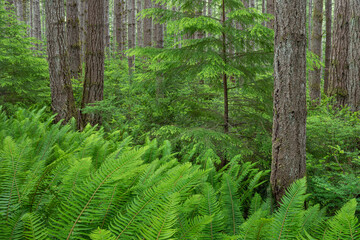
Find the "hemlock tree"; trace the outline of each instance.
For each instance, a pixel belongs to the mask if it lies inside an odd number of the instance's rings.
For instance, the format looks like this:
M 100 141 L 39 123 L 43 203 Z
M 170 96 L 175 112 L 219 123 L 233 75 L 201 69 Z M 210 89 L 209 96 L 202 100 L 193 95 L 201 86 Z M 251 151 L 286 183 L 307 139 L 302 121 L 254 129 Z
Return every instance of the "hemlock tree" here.
M 326 0 L 326 41 L 325 56 L 325 60 L 324 79 L 324 92 L 327 96 L 328 94 L 329 76 L 330 70 L 331 52 L 332 32 L 332 0 Z
M 331 55 L 330 75 L 328 91 L 329 96 L 335 96 L 336 100 L 336 107 L 344 107 L 348 103 L 349 95 L 348 91 L 349 71 L 348 57 L 349 47 L 349 41 L 350 37 L 349 30 L 349 0 L 336 0 L 335 3 L 335 12 L 333 36 L 332 42 L 333 40 Z
M 349 95 L 349 105 L 352 111 L 360 111 L 360 0 L 350 0 L 350 35 L 349 58 L 349 83 L 348 87 Z
M 50 0 L 45 2 L 46 20 L 47 46 L 48 59 L 50 76 L 51 100 L 51 107 L 54 113 L 57 115 L 53 121 L 57 122 L 63 119 L 65 124 L 73 117 L 77 117 L 77 112 L 74 99 L 71 80 L 68 55 L 65 30 L 65 20 L 64 0 Z
M 103 37 L 104 29 L 104 2 L 96 0 L 88 0 L 88 18 L 86 40 L 86 55 L 85 77 L 83 87 L 83 93 L 81 107 L 83 109 L 87 106 L 99 101 L 103 100 L 104 80 L 104 35 Z M 87 114 L 82 112 L 81 121 L 81 128 L 85 126 L 88 122 L 92 125 L 101 124 L 101 116 L 96 113 Z
M 315 0 L 313 8 L 313 17 L 312 25 L 311 42 L 310 47 L 311 51 L 321 59 L 322 43 L 322 35 L 323 13 L 323 0 Z M 315 104 L 319 104 L 321 99 L 321 67 L 314 66 L 314 71 L 309 71 L 309 84 L 310 96 L 311 100 L 315 102 Z
M 305 131 L 306 127 L 306 116 L 307 112 L 306 107 L 306 0 L 293 1 L 285 0 L 278 0 L 275 4 L 275 52 L 274 69 L 275 73 L 274 92 L 274 104 L 272 150 L 271 183 L 274 196 L 278 203 L 285 192 L 286 188 L 290 186 L 295 180 L 304 177 L 306 169 L 306 135 Z

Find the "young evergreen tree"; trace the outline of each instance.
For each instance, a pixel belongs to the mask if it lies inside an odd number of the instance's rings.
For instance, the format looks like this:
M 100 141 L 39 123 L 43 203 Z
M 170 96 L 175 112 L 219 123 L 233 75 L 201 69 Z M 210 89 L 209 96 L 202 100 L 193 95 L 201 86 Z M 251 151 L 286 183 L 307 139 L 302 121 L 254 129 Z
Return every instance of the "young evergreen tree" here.
M 275 199 L 279 203 L 287 188 L 296 180 L 304 177 L 306 169 L 306 114 L 307 116 L 306 107 L 306 0 L 293 1 L 279 0 L 275 4 L 276 15 L 275 28 L 275 52 L 274 69 L 275 73 L 274 96 L 273 135 L 272 144 L 271 185 Z
M 88 16 L 86 40 L 86 52 L 85 59 L 86 63 L 85 68 L 85 75 L 83 87 L 83 93 L 82 97 L 81 108 L 84 109 L 85 107 L 97 102 L 103 100 L 104 80 L 104 51 L 105 47 L 104 42 L 104 2 L 96 0 L 88 0 Z M 101 116 L 97 113 L 85 114 L 87 113 L 82 113 L 81 120 L 81 128 L 85 126 L 88 122 L 92 125 L 101 124 Z
M 313 24 L 311 36 L 311 50 L 317 57 L 321 58 L 322 46 L 322 36 L 323 14 L 323 0 L 315 0 L 313 10 L 313 20 L 312 24 Z M 314 71 L 310 71 L 309 76 L 309 82 L 310 98 L 316 104 L 320 103 L 321 95 L 321 67 L 314 66 Z
M 352 111 L 360 111 L 360 0 L 350 0 L 350 17 L 351 15 L 350 24 L 350 33 L 349 56 L 349 83 L 348 87 L 349 95 L 349 105 Z
M 328 95 L 329 77 L 331 60 L 331 56 L 332 36 L 332 0 L 326 0 L 326 36 L 325 55 L 325 60 L 324 79 L 324 92 L 327 96 Z
M 45 3 L 46 16 L 47 48 L 50 77 L 51 99 L 51 105 L 53 112 L 58 115 L 53 119 L 57 122 L 64 119 L 64 123 L 68 122 L 73 117 L 77 117 L 77 113 L 75 105 L 70 74 L 69 59 L 67 48 L 65 29 L 65 23 L 64 21 L 65 17 L 64 0 L 50 0 Z
M 333 36 L 333 42 L 331 54 L 330 76 L 329 83 L 328 94 L 331 96 L 335 96 L 336 100 L 336 107 L 344 107 L 348 103 L 349 95 L 348 91 L 349 73 L 349 65 L 348 61 L 350 32 L 349 31 L 349 19 L 350 21 L 349 13 L 350 9 L 349 0 L 339 0 L 335 2 L 335 13 Z

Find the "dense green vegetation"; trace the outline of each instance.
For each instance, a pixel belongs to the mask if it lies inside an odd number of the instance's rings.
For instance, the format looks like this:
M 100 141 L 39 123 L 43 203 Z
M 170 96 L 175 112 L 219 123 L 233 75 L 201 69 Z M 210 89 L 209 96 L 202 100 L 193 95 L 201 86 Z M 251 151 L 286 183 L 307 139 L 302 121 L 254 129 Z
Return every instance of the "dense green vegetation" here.
M 28 26 L 18 21 L 16 15 L 4 8 L 4 1 L 0 1 L 0 239 L 264 239 L 360 239 L 360 137 L 360 124 L 359 113 L 333 107 L 333 98 L 323 97 L 319 105 L 309 103 L 307 123 L 307 177 L 292 184 L 279 206 L 272 198 L 269 181 L 272 143 L 271 139 L 273 110 L 273 31 L 263 24 L 273 17 L 252 8 L 244 8 L 240 1 L 228 0 L 226 21 L 219 21 L 216 10 L 213 17 L 197 15 L 205 7 L 196 1 L 184 0 L 182 12 L 162 9 L 149 9 L 142 12 L 142 17 L 152 16 L 157 23 L 167 23 L 164 48 L 140 47 L 129 50 L 126 54 L 136 56 L 135 69 L 129 75 L 128 58 L 111 48 L 107 51 L 105 63 L 104 100 L 82 109 L 82 113 L 101 114 L 102 126 L 87 126 L 80 132 L 75 118 L 67 124 L 55 123 L 51 107 L 49 76 L 44 43 L 27 36 Z M 228 77 L 229 122 L 224 124 L 223 74 Z M 72 80 L 76 105 L 81 106 L 83 77 Z M 307 60 L 309 69 L 323 65 L 310 51 Z M 195 33 L 202 34 L 202 38 L 183 38 Z M 43 49 L 35 50 L 35 44 L 43 45 Z M 214 8 L 220 6 L 219 1 L 213 1 Z M 241 25 L 241 31 L 235 27 L 236 23 Z M 223 130 L 228 123 L 229 133 Z
M 275 239 L 294 239 L 298 237 L 302 239 L 359 239 L 358 219 L 355 217 L 356 203 L 355 199 L 350 200 L 331 218 L 325 218 L 325 210 L 318 204 L 312 205 L 311 200 L 305 211 L 304 203 L 309 196 L 306 192 L 306 180 L 302 179 L 292 185 L 279 208 L 274 211 L 270 200 L 262 190 L 266 185 L 268 171 L 262 171 L 257 168 L 255 163 L 243 162 L 240 156 L 234 157 L 225 168 L 217 172 L 212 157 L 198 157 L 192 163 L 176 156 L 169 141 L 159 143 L 155 139 L 138 146 L 120 130 L 107 134 L 102 130 L 89 127 L 82 132 L 74 131 L 75 125 L 52 124 L 52 119 L 45 116 L 42 111 L 29 111 L 20 109 L 9 119 L 3 111 L 0 116 L 1 158 L 0 182 L 1 239 L 89 239 L 136 239 Z

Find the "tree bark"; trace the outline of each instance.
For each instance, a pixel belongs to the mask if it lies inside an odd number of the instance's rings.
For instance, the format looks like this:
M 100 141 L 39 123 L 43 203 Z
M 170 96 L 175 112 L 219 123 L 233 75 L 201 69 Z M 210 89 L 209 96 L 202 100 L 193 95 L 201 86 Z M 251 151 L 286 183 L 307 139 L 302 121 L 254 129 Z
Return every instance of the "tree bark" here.
M 321 59 L 322 47 L 322 34 L 323 12 L 323 0 L 315 0 L 313 10 L 313 24 L 311 38 L 311 51 Z M 309 71 L 309 82 L 310 98 L 315 104 L 319 104 L 321 99 L 321 67 L 314 66 L 314 71 Z
M 41 22 L 40 11 L 40 0 L 34 0 L 33 5 L 33 10 L 34 16 L 33 14 L 34 28 L 34 37 L 40 41 L 42 40 Z M 41 44 L 37 44 L 37 49 L 40 50 L 41 48 Z
M 325 60 L 324 79 L 324 92 L 327 96 L 328 94 L 329 79 L 330 67 L 331 55 L 332 35 L 332 0 L 326 0 L 326 41 L 325 56 Z
M 135 21 L 135 0 L 128 0 L 128 48 L 130 49 L 135 47 Z M 135 60 L 135 56 L 133 55 L 128 57 L 128 62 L 129 72 L 130 74 L 133 72 L 134 68 Z
M 79 11 L 79 7 L 78 0 L 67 0 L 67 37 L 69 51 L 70 67 L 70 74 L 71 78 L 79 79 L 82 73 L 81 52 L 80 30 Z
M 142 47 L 143 45 L 143 33 L 142 26 L 143 28 L 143 23 L 141 18 L 138 18 L 137 23 L 137 37 L 136 46 L 138 47 Z M 137 14 L 139 17 L 139 14 L 142 10 L 143 9 L 142 5 L 143 1 L 141 0 L 137 0 L 137 4 L 136 2 L 137 8 Z
M 109 25 L 110 27 L 109 20 L 109 0 L 105 0 L 104 3 L 104 23 L 105 21 L 104 30 L 104 39 L 105 47 L 108 48 L 110 47 L 110 30 Z
M 50 78 L 51 98 L 51 106 L 54 113 L 57 114 L 54 121 L 57 122 L 63 119 L 66 124 L 71 118 L 77 116 L 71 81 L 70 76 L 69 65 L 66 42 L 65 25 L 64 2 L 61 0 L 49 0 L 45 2 L 46 14 L 46 18 L 47 48 Z
M 155 42 L 157 48 L 163 48 L 164 46 L 164 25 L 162 24 L 156 23 L 155 25 L 155 29 L 154 33 L 156 41 Z M 159 3 L 158 2 L 155 6 L 155 8 L 157 8 L 161 9 L 164 7 Z
M 308 49 L 311 49 L 311 37 L 312 27 L 311 29 L 312 25 L 312 8 L 313 4 L 312 0 L 309 0 L 309 5 L 308 20 Z
M 88 8 L 88 1 L 86 0 L 80 0 L 80 31 L 81 51 L 81 55 L 82 63 L 85 62 L 85 58 L 86 42 L 87 22 Z
M 333 44 L 331 54 L 330 77 L 328 92 L 329 96 L 335 96 L 336 100 L 336 107 L 344 107 L 348 103 L 349 95 L 347 87 L 348 87 L 349 77 L 349 65 L 348 61 L 349 43 L 350 36 L 349 29 L 349 0 L 336 0 L 335 3 L 335 16 L 334 23 L 333 40 Z
M 349 83 L 348 87 L 349 95 L 349 105 L 352 111 L 360 111 L 360 0 L 350 0 L 350 35 L 349 58 Z
M 275 0 L 267 0 L 267 13 L 270 14 L 274 15 L 275 13 Z M 274 19 L 270 20 L 267 24 L 267 27 L 273 29 L 274 29 Z
M 92 0 L 88 0 L 88 18 L 86 40 L 86 55 L 85 76 L 83 90 L 82 102 L 81 107 L 83 108 L 92 104 L 93 103 L 103 100 L 104 78 L 104 35 L 103 37 L 104 29 L 104 1 Z M 97 113 L 90 114 L 82 114 L 82 128 L 88 123 L 92 125 L 101 124 L 101 116 Z
M 143 30 L 144 32 L 144 47 L 147 47 L 152 46 L 152 19 L 150 18 L 146 18 L 143 20 L 144 24 Z M 152 7 L 151 4 L 151 0 L 144 0 L 144 9 L 148 9 Z
M 306 116 L 307 112 L 306 107 L 306 0 L 291 1 L 287 0 L 277 0 L 275 3 L 275 14 L 276 18 L 275 25 L 275 49 L 274 70 L 275 74 L 274 89 L 274 113 L 273 120 L 272 151 L 271 185 L 274 196 L 278 203 L 281 201 L 281 197 L 285 194 L 285 190 L 296 180 L 305 176 L 306 166 Z
M 119 53 L 120 51 L 122 56 L 123 56 L 122 52 L 125 50 L 124 45 L 124 37 L 123 35 L 125 34 L 126 30 L 123 29 L 124 27 L 123 21 L 124 17 L 124 5 L 122 0 L 115 0 L 114 3 L 114 18 L 115 24 L 114 28 L 115 32 L 115 38 L 117 50 Z

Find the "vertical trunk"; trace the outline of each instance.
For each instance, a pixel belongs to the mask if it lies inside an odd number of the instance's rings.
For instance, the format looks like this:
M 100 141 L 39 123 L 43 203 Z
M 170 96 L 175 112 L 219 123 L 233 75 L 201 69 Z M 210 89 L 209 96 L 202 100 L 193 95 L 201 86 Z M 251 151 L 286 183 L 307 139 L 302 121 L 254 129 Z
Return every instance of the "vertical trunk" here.
M 349 95 L 349 105 L 352 111 L 360 111 L 360 0 L 350 0 L 350 17 L 351 15 L 350 24 L 350 35 L 349 58 L 349 83 L 348 87 Z
M 123 13 L 122 8 L 123 10 L 122 0 L 115 0 L 114 3 L 114 28 L 115 36 L 116 48 L 118 52 L 122 52 L 124 49 L 122 42 L 123 37 L 122 36 L 123 31 L 122 28 L 123 17 Z
M 155 25 L 155 29 L 154 33 L 156 41 L 155 43 L 157 48 L 163 48 L 164 46 L 164 25 L 162 24 L 156 23 Z M 159 8 L 160 9 L 164 7 L 160 4 L 158 2 L 155 6 L 155 8 Z
M 138 18 L 137 23 L 137 41 L 136 46 L 141 47 L 143 46 L 143 36 L 142 25 L 143 27 L 142 19 Z M 143 9 L 142 4 L 143 1 L 141 0 L 137 0 L 137 14 L 139 17 L 139 14 L 142 10 Z
M 24 9 L 23 2 L 22 0 L 18 0 L 17 3 L 17 12 L 18 20 L 20 21 L 24 21 L 23 10 Z
M 309 4 L 308 17 L 308 48 L 311 49 L 311 33 L 312 31 L 311 32 L 312 27 L 311 29 L 312 25 L 312 9 L 313 3 L 312 5 L 312 0 L 309 0 Z
M 250 3 L 249 4 L 251 8 L 255 8 L 255 0 L 250 0 Z
M 83 108 L 93 103 L 103 100 L 104 76 L 104 35 L 103 37 L 104 29 L 104 1 L 92 0 L 88 0 L 88 18 L 86 40 L 86 56 L 85 75 L 81 108 Z M 92 114 L 82 114 L 82 128 L 88 123 L 92 125 L 101 124 L 101 117 L 97 112 Z
M 51 98 L 52 102 L 51 105 L 53 112 L 58 115 L 53 119 L 57 122 L 63 119 L 65 124 L 67 122 L 72 118 L 77 116 L 71 81 L 70 77 L 69 66 L 66 44 L 64 5 L 63 0 L 49 0 L 45 2 L 46 14 L 46 18 L 47 48 L 50 78 Z
M 33 0 L 30 0 L 29 7 L 29 17 L 30 33 L 30 37 L 34 37 L 35 35 L 34 29 L 33 14 Z
M 262 0 L 262 13 L 266 13 L 266 0 Z
M 270 14 L 274 15 L 275 13 L 275 0 L 267 0 L 267 4 L 266 9 L 267 7 L 267 13 Z M 270 20 L 267 24 L 267 27 L 273 29 L 274 29 L 274 19 Z
M 104 40 L 105 48 L 109 48 L 110 46 L 110 36 L 109 19 L 109 0 L 105 0 L 104 3 Z
M 67 0 L 67 28 L 68 40 L 67 38 L 68 44 L 70 64 L 70 74 L 71 78 L 79 79 L 81 75 L 82 71 L 81 56 L 81 50 L 80 33 L 79 14 L 79 9 L 78 0 Z
M 146 18 L 143 20 L 144 24 L 143 30 L 144 32 L 144 45 L 145 47 L 152 46 L 152 19 L 150 18 Z M 144 9 L 146 9 L 151 8 L 151 0 L 144 0 Z
M 82 63 L 86 62 L 85 61 L 86 42 L 87 25 L 88 7 L 88 1 L 86 0 L 80 0 L 80 31 L 81 51 L 81 55 Z
M 322 35 L 323 13 L 323 0 L 314 0 L 313 17 L 313 24 L 311 38 L 311 51 L 321 59 L 322 47 Z M 314 71 L 309 72 L 309 81 L 310 97 L 312 101 L 316 104 L 320 103 L 321 95 L 321 67 L 316 67 L 315 65 Z
M 332 0 L 326 0 L 326 41 L 325 56 L 325 60 L 324 79 L 324 92 L 327 96 L 328 94 L 329 77 L 330 69 L 331 54 L 332 36 Z
M 135 47 L 135 0 L 129 0 L 128 3 L 128 48 L 130 49 Z M 135 60 L 135 56 L 133 55 L 134 56 L 129 56 L 128 59 L 129 73 L 131 74 L 133 71 Z
M 41 23 L 40 10 L 40 0 L 34 0 L 33 5 L 33 10 L 34 16 L 33 14 L 34 28 L 34 37 L 39 40 L 41 41 L 42 39 Z M 40 44 L 37 44 L 37 49 L 40 50 L 41 46 Z
M 272 190 L 275 198 L 279 203 L 287 187 L 297 179 L 304 177 L 306 169 L 306 100 L 306 0 L 291 1 L 285 0 L 276 0 L 275 14 L 276 18 L 275 25 L 275 54 L 274 69 L 275 73 L 274 90 L 274 114 L 273 118 L 272 153 L 271 182 Z
M 350 36 L 349 29 L 349 0 L 336 0 L 335 3 L 335 14 L 333 36 L 333 44 L 331 54 L 330 76 L 329 83 L 328 94 L 331 96 L 336 96 L 336 106 L 341 107 L 347 105 L 349 96 L 347 87 L 349 79 L 349 67 L 348 60 L 349 40 Z

